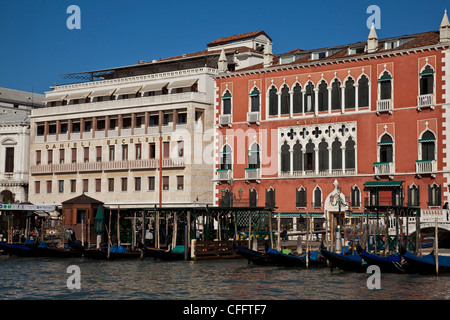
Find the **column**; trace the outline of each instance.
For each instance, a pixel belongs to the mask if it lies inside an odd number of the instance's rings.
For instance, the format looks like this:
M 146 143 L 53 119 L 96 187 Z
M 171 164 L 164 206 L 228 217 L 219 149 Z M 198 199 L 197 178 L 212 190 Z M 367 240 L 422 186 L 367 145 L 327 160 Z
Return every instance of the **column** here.
M 293 90 L 289 91 L 290 104 L 289 113 L 289 117 L 292 118 L 293 116 L 293 91 L 291 91 Z
M 136 124 L 136 113 L 132 113 L 131 116 L 131 135 L 134 135 L 134 131 Z
M 341 146 L 342 154 L 342 172 L 344 176 L 345 173 L 345 152 L 346 148 L 345 147 L 345 143 Z
M 341 113 L 344 113 L 345 105 L 345 86 L 343 85 L 340 86 L 341 90 L 341 98 L 342 96 L 341 103 Z
M 44 124 L 44 142 L 48 141 L 47 140 L 47 138 L 49 130 L 49 125 L 48 121 L 45 121 Z
M 328 114 L 331 114 L 331 104 L 332 98 L 331 100 L 332 96 L 332 87 L 330 86 L 331 87 L 327 87 L 328 91 Z
M 315 160 L 314 158 L 315 166 L 315 174 L 318 175 L 319 173 L 319 148 L 317 146 L 314 148 L 315 156 Z
M 306 105 L 305 101 L 306 101 L 305 99 L 306 89 L 303 89 L 301 90 L 302 94 L 302 115 L 304 118 L 305 114 Z
M 302 172 L 302 176 L 305 176 L 305 157 L 306 149 L 304 148 L 302 148 L 302 169 L 301 167 Z
M 108 137 L 108 133 L 110 125 L 110 117 L 111 116 L 107 115 L 105 117 L 105 137 Z
M 56 141 L 60 140 L 58 138 L 60 131 L 61 122 L 62 121 L 58 120 L 56 122 L 56 133 L 55 137 Z
M 70 119 L 68 121 L 68 131 L 67 129 L 68 140 L 70 140 L 72 131 L 73 121 L 74 120 Z
M 319 90 L 317 86 L 316 88 L 312 89 L 314 90 L 314 107 L 313 105 L 314 111 L 314 115 L 317 116 L 318 114 L 318 94 Z
M 280 91 L 278 92 L 277 92 L 278 108 L 278 117 L 282 116 L 281 115 L 281 91 Z
M 288 152 L 290 152 L 290 175 L 292 178 L 293 174 L 293 149 L 292 149 Z
M 331 176 L 332 172 L 332 149 L 331 144 L 328 148 L 328 154 L 329 173 Z
M 144 119 L 145 123 L 145 130 L 144 128 L 145 134 L 148 134 L 149 118 L 149 112 L 147 111 L 146 110 L 144 118 L 145 120 Z
M 118 135 L 120 138 L 121 134 L 121 130 L 123 126 L 123 116 L 124 115 L 120 114 L 118 116 Z
M 358 111 L 359 105 L 359 94 L 358 89 L 359 85 L 356 81 L 354 85 L 355 89 L 355 111 Z
M 95 138 L 95 133 L 97 129 L 97 122 L 98 118 L 96 117 L 92 117 L 92 138 Z

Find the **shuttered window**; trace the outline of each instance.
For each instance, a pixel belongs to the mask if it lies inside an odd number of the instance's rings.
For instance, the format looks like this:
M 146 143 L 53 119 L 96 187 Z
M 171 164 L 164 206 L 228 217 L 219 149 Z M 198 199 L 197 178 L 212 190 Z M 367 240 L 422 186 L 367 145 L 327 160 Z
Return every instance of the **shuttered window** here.
M 269 115 L 277 115 L 278 113 L 278 100 L 277 89 L 274 87 L 272 87 L 269 91 Z
M 6 147 L 5 157 L 5 172 L 8 173 L 13 173 L 14 171 L 14 147 Z
M 358 107 L 365 107 L 369 106 L 369 82 L 368 78 L 364 75 L 359 79 L 358 84 Z

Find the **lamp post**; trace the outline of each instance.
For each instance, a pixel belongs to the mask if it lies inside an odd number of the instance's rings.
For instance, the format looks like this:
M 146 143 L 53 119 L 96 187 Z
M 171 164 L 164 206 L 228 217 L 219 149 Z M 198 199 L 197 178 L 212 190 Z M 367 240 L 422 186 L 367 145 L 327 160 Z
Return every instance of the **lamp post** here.
M 348 195 L 345 196 L 345 201 L 342 200 L 341 195 L 341 188 L 337 186 L 337 193 L 334 195 L 330 195 L 330 203 L 334 206 L 338 205 L 338 224 L 336 228 L 336 251 L 337 253 L 341 253 L 341 246 L 342 248 L 341 237 L 340 221 L 341 211 L 341 206 L 345 206 L 344 207 L 348 205 Z M 334 198 L 335 202 L 333 203 Z
M 105 231 L 104 220 L 104 216 L 103 212 L 102 205 L 100 204 L 97 210 L 96 216 L 94 220 L 95 230 L 95 231 L 97 235 L 97 249 L 101 248 L 100 247 L 101 237 L 104 231 Z
M 226 198 L 227 192 L 230 192 L 229 197 L 229 207 L 233 207 L 233 203 L 234 201 L 239 202 L 241 201 L 243 194 L 243 190 L 240 188 L 238 191 L 238 198 L 234 195 L 233 190 L 234 185 L 234 181 L 231 177 L 229 184 L 230 184 L 230 190 L 228 189 L 223 188 L 221 191 L 222 195 L 222 199 Z

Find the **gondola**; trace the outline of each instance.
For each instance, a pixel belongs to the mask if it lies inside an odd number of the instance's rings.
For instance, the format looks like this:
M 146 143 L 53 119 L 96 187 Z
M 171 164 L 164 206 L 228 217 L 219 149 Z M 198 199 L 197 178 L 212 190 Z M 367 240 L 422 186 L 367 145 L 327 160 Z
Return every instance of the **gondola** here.
M 233 248 L 236 252 L 238 254 L 244 258 L 247 259 L 249 264 L 252 263 L 256 265 L 276 265 L 276 263 L 275 259 L 267 254 L 267 252 L 261 252 L 254 250 L 248 248 L 243 246 L 237 245 L 234 241 L 233 243 Z
M 366 272 L 367 268 L 367 263 L 363 263 L 361 256 L 357 255 L 348 255 L 340 254 L 329 251 L 324 248 L 320 248 L 320 253 L 329 261 L 331 268 L 335 267 L 344 271 L 359 272 Z
M 144 257 L 151 257 L 156 259 L 168 261 L 173 260 L 183 260 L 185 259 L 185 255 L 184 246 L 176 246 L 175 248 L 167 250 L 151 247 L 145 246 L 141 249 L 143 250 Z
M 40 242 L 39 245 L 33 242 L 28 241 L 24 244 L 13 244 L 4 242 L 0 242 L 0 249 L 4 250 L 7 254 L 24 257 L 43 257 L 60 258 L 64 258 L 81 257 L 81 253 L 78 252 L 69 248 L 65 249 L 65 248 L 50 247 L 44 242 Z
M 267 252 L 267 255 L 271 257 L 276 263 L 278 265 L 288 267 L 306 267 L 306 261 L 304 257 L 301 257 L 285 251 L 280 251 L 270 248 L 269 248 Z
M 83 257 L 88 259 L 101 260 L 114 260 L 133 259 L 137 259 L 141 257 L 142 253 L 140 249 L 136 250 L 130 250 L 122 246 L 114 245 L 110 247 L 109 254 L 107 249 L 105 248 L 98 249 L 94 248 L 89 248 L 77 247 L 77 251 L 81 252 Z
M 0 249 L 4 250 L 8 255 L 13 255 L 23 257 L 39 257 L 38 253 L 35 249 L 36 245 L 26 244 L 16 244 L 4 242 L 0 242 Z
M 419 257 L 407 251 L 405 247 L 401 246 L 400 249 L 400 253 L 407 262 L 411 269 L 411 272 L 415 272 L 423 274 L 436 274 L 436 257 L 433 250 L 430 254 L 420 257 Z M 450 273 L 450 257 L 446 256 L 438 256 L 438 273 Z
M 383 257 L 374 254 L 370 254 L 370 253 L 362 249 L 362 247 L 358 245 L 357 250 L 358 253 L 365 262 L 369 265 L 375 265 L 379 267 L 381 272 L 386 273 L 408 273 L 409 271 L 408 265 L 406 261 L 401 258 L 403 257 L 399 254 L 394 254 L 389 256 Z

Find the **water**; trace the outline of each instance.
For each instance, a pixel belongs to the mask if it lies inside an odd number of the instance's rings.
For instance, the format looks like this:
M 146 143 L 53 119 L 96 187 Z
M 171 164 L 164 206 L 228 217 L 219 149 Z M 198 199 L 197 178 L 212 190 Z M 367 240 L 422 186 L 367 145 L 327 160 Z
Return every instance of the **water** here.
M 358 274 L 325 268 L 317 269 L 308 269 L 250 265 L 243 259 L 203 261 L 157 261 L 153 259 L 117 261 L 98 261 L 81 258 L 63 259 L 10 257 L 3 255 L 0 259 L 0 300 L 30 299 L 87 300 L 314 300 L 445 300 L 450 298 L 450 275 L 431 276 L 417 275 L 381 274 L 381 289 L 370 290 L 367 286 L 367 280 L 370 274 Z M 70 265 L 78 265 L 81 271 L 81 289 L 68 289 L 67 280 L 71 274 L 66 271 Z

